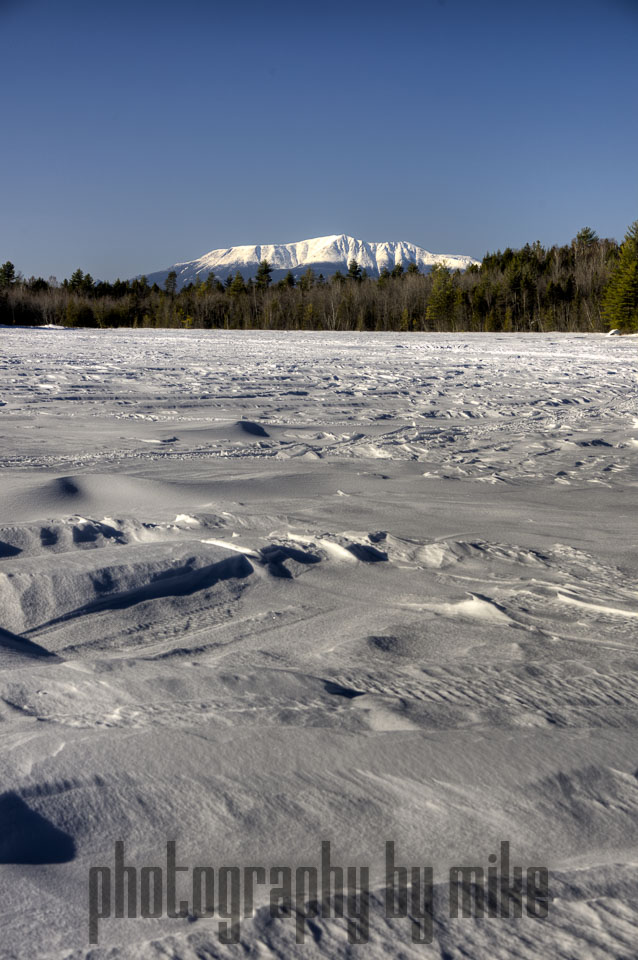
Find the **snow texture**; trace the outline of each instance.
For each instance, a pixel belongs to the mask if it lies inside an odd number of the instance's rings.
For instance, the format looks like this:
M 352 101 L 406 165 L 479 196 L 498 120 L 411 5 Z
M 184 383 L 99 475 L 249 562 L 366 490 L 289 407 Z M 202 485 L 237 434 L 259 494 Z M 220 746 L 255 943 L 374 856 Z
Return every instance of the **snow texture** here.
M 602 335 L 383 335 L 262 332 L 4 330 L 1 366 L 0 630 L 0 883 L 5 919 L 0 954 L 18 960 L 249 957 L 410 958 L 631 960 L 638 941 L 638 633 L 636 340 Z M 349 947 L 344 920 L 313 919 L 304 945 L 295 943 L 295 920 L 272 920 L 259 897 L 236 946 L 220 943 L 217 918 L 104 919 L 97 946 L 88 946 L 88 867 L 113 864 L 114 841 L 124 840 L 127 864 L 161 866 L 170 839 L 184 865 L 317 865 L 326 838 L 335 864 L 369 864 L 373 889 L 368 946 Z M 450 865 L 485 863 L 503 839 L 510 841 L 512 863 L 548 866 L 553 899 L 547 920 L 450 919 L 441 900 Z M 385 919 L 382 898 L 384 841 L 394 840 L 400 862 L 433 866 L 437 897 L 433 944 L 412 944 L 409 921 Z

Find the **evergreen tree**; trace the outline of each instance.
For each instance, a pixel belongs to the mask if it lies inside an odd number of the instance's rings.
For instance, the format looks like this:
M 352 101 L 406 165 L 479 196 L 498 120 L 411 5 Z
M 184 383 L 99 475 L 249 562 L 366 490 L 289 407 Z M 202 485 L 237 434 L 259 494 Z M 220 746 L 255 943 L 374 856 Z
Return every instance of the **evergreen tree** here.
M 272 269 L 268 261 L 265 259 L 260 262 L 255 278 L 257 288 L 261 290 L 266 290 L 271 283 L 271 279 Z
M 69 281 L 69 285 L 71 289 L 75 291 L 79 291 L 83 289 L 84 283 L 84 274 L 82 270 L 78 268 L 73 273 Z
M 49 284 L 41 277 L 36 278 L 31 276 L 27 283 L 28 289 L 33 293 L 44 291 L 49 289 Z M 0 281 L 0 287 L 2 284 L 1 279 Z
M 432 289 L 426 311 L 426 319 L 429 324 L 433 324 L 440 328 L 449 325 L 453 318 L 455 295 L 453 280 L 448 268 L 436 263 L 431 270 L 432 284 Z
M 12 286 L 17 280 L 14 264 L 10 261 L 6 261 L 0 268 L 0 288 Z
M 620 249 L 618 261 L 603 294 L 602 311 L 612 328 L 616 328 L 628 332 L 638 332 L 638 219 L 629 228 Z
M 299 283 L 299 287 L 305 292 L 311 289 L 315 281 L 315 276 L 314 272 L 311 267 L 309 267 L 305 272 L 300 279 Z
M 245 286 L 244 279 L 241 273 L 237 271 L 228 288 L 228 294 L 233 297 L 237 297 L 245 291 Z
M 352 279 L 358 281 L 362 280 L 362 273 L 361 268 L 355 258 L 352 258 L 348 265 L 348 271 L 347 275 L 349 279 Z
M 165 283 L 165 290 L 167 294 L 171 297 L 175 295 L 177 286 L 177 276 L 176 271 L 170 271 L 167 276 Z
M 596 244 L 599 238 L 595 231 L 589 227 L 585 227 L 578 232 L 575 238 L 572 242 L 572 246 L 579 252 L 582 252 Z

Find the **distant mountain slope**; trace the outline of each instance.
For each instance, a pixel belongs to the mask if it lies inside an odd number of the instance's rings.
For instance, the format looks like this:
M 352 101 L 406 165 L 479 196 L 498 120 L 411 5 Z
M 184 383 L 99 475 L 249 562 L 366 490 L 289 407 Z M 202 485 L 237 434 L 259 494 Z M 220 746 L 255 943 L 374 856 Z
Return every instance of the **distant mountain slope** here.
M 241 272 L 245 279 L 255 275 L 260 261 L 267 259 L 273 270 L 273 279 L 278 279 L 290 271 L 298 278 L 310 267 L 318 274 L 329 276 L 340 270 L 344 273 L 353 257 L 371 276 L 377 276 L 385 268 L 390 270 L 399 262 L 405 267 L 414 262 L 421 272 L 426 272 L 435 264 L 442 264 L 451 268 L 463 270 L 476 261 L 469 256 L 435 254 L 406 241 L 366 242 L 341 234 L 284 244 L 249 245 L 215 249 L 195 260 L 175 264 L 163 270 L 147 275 L 149 282 L 163 285 L 169 272 L 173 269 L 177 274 L 179 287 L 207 277 L 210 272 L 223 281 L 229 274 Z

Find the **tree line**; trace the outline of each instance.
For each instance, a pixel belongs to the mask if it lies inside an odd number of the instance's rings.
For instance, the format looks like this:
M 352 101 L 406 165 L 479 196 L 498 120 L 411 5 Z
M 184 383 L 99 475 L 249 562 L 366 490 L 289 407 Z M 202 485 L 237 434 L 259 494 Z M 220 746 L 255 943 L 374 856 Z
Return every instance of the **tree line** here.
M 0 323 L 22 325 L 56 324 L 73 327 L 174 327 L 197 328 L 393 331 L 605 331 L 611 327 L 626 332 L 638 332 L 638 220 L 629 229 L 622 244 L 600 237 L 589 227 L 582 229 L 568 245 L 545 248 L 539 242 L 486 255 L 480 265 L 472 265 L 463 272 L 436 265 L 429 273 L 420 273 L 415 263 L 382 271 L 378 277 L 369 277 L 354 259 L 346 273 L 339 271 L 327 279 L 310 268 L 298 279 L 291 273 L 274 283 L 270 263 L 262 261 L 254 278 L 244 278 L 240 272 L 223 280 L 211 273 L 179 290 L 176 272 L 170 272 L 162 289 L 143 277 L 127 281 L 97 282 L 80 268 L 60 284 L 53 278 L 23 278 L 9 260 L 0 267 Z

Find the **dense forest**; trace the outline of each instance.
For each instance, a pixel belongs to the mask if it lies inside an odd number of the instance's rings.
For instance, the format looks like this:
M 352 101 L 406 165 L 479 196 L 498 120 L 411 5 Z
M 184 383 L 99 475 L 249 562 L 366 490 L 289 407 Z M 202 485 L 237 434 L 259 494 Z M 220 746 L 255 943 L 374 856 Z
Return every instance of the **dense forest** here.
M 461 272 L 437 266 L 424 275 L 411 263 L 405 271 L 401 265 L 372 279 L 352 260 L 346 273 L 339 272 L 327 279 L 309 269 L 297 280 L 292 273 L 274 284 L 269 264 L 263 260 L 254 279 L 237 275 L 221 279 L 211 275 L 178 291 L 176 273 L 170 273 L 163 289 L 149 285 L 144 277 L 128 281 L 98 282 L 78 268 L 68 280 L 22 278 L 9 260 L 0 267 L 0 323 L 22 325 L 58 324 L 75 327 L 181 327 L 189 328 L 414 331 L 604 331 L 612 327 L 627 332 L 638 332 L 638 220 L 629 229 L 622 244 L 599 238 L 591 228 L 583 228 L 569 245 L 544 248 L 539 242 L 486 255 L 481 263 Z

